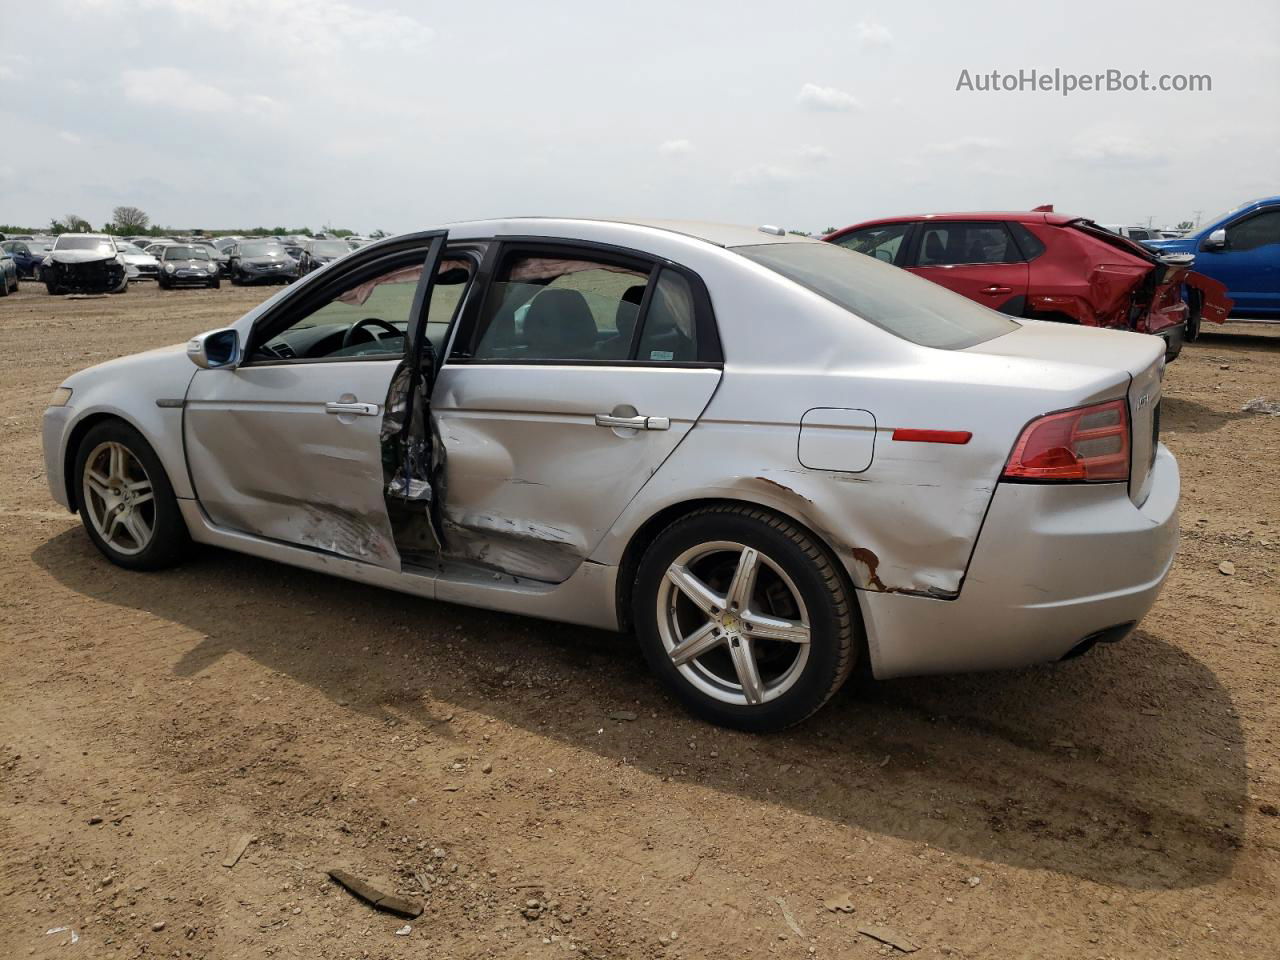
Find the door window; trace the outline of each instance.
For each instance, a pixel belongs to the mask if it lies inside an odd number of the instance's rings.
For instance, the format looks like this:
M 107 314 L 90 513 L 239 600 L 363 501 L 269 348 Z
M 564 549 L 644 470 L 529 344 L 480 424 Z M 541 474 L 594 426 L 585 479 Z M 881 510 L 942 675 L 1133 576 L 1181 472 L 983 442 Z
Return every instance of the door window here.
M 392 268 L 374 276 L 353 279 L 349 287 L 320 306 L 305 313 L 256 348 L 252 360 L 262 362 L 350 359 L 388 360 L 403 357 L 415 294 L 422 274 L 421 262 Z M 442 345 L 448 326 L 474 272 L 474 264 L 468 257 L 446 257 L 439 262 L 427 320 L 427 337 L 437 349 Z
M 1002 224 L 993 222 L 927 222 L 922 225 L 922 230 L 916 266 L 938 266 L 1007 263 L 1017 262 L 1022 259 L 1008 232 Z
M 688 279 L 675 271 L 668 268 L 661 271 L 645 316 L 636 356 L 641 361 L 686 362 L 698 360 L 694 298 Z
M 1280 243 L 1280 210 L 1270 210 L 1237 222 L 1227 228 L 1227 247 L 1230 251 L 1237 252 L 1252 250 L 1270 244 Z
M 833 242 L 839 245 L 889 263 L 894 264 L 910 223 L 896 223 L 865 228 L 843 236 Z
M 482 361 L 625 361 L 631 356 L 636 324 L 650 277 L 649 266 L 608 259 L 548 256 L 520 252 L 507 255 L 488 293 L 472 360 Z

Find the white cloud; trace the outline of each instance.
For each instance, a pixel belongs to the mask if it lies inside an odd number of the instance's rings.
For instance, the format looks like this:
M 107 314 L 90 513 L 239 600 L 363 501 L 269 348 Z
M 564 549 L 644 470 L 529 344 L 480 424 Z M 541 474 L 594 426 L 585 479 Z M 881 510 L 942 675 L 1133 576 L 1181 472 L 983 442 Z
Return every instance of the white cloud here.
M 855 36 L 862 46 L 887 46 L 893 43 L 893 36 L 890 30 L 883 25 L 875 22 L 859 21 L 854 27 Z
M 994 138 L 972 135 L 966 135 L 953 140 L 929 144 L 922 149 L 924 153 L 938 155 L 972 154 L 997 149 L 1004 147 L 1003 141 Z
M 792 182 L 798 178 L 790 169 L 765 163 L 760 163 L 739 171 L 732 176 L 732 182 L 738 186 L 774 185 Z
M 0 80 L 8 80 L 16 77 L 16 73 L 12 68 L 0 63 Z
M 184 70 L 171 67 L 159 67 L 146 69 L 129 69 L 121 72 L 121 82 L 124 94 L 128 99 L 144 105 L 159 104 L 171 104 L 185 111 L 210 112 L 220 112 L 232 109 L 236 100 L 222 89 L 200 81 Z
M 831 151 L 824 147 L 819 145 L 804 145 L 798 148 L 797 153 L 800 159 L 813 163 L 825 162 L 833 158 Z
M 1072 157 L 1090 163 L 1115 166 L 1144 166 L 1164 164 L 1167 160 L 1167 155 L 1154 149 L 1144 142 L 1140 142 L 1124 135 L 1095 135 L 1078 142 L 1072 151 Z
M 810 83 L 805 83 L 797 96 L 797 103 L 819 110 L 844 111 L 861 107 L 858 100 L 850 93 L 831 87 L 825 87 Z
M 661 154 L 674 156 L 679 155 L 686 155 L 694 153 L 696 149 L 693 143 L 686 139 L 673 139 L 665 141 L 658 146 L 658 152 Z
M 78 145 L 82 143 L 81 137 L 69 131 L 60 131 L 58 135 L 59 139 L 69 144 Z
M 200 28 L 207 28 L 250 38 L 280 54 L 308 58 L 332 56 L 348 48 L 366 51 L 411 51 L 435 37 L 432 29 L 412 16 L 393 11 L 362 7 L 340 0 L 294 0 L 278 3 L 263 3 L 258 0 L 120 0 L 114 4 L 109 0 L 99 0 L 99 6 L 132 10 L 140 5 L 165 11 Z

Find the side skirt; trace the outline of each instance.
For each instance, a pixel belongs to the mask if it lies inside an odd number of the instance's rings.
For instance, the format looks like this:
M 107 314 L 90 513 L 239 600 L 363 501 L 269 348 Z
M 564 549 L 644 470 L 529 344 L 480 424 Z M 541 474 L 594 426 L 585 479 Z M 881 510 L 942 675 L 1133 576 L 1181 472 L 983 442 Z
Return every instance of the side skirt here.
M 390 570 L 320 551 L 302 548 L 213 525 L 196 499 L 177 500 L 193 541 L 407 594 L 469 606 L 609 630 L 618 630 L 614 596 L 618 572 L 616 567 L 585 561 L 569 579 L 560 584 L 537 583 L 462 564 L 447 564 L 440 568 L 410 567 L 403 571 Z

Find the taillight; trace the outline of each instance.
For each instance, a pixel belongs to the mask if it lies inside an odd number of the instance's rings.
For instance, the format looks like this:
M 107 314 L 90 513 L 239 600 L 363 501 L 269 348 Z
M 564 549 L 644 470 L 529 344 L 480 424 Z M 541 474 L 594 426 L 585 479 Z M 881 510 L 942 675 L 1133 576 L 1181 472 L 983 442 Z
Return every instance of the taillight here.
M 1043 416 L 1031 422 L 1023 431 L 1013 449 L 1002 475 L 1004 479 L 1051 481 L 1078 481 L 1091 482 L 1128 480 L 1130 470 L 1130 434 L 1127 400 L 1116 400 Z

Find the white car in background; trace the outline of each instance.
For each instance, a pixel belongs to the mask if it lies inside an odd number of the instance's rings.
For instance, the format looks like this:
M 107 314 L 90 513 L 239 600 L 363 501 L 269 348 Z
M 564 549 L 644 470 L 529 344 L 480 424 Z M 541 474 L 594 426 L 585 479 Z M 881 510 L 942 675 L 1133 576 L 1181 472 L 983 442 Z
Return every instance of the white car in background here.
M 1061 660 L 1128 635 L 1152 605 L 1174 559 L 1179 469 L 1157 436 L 1164 344 L 1150 336 L 1010 318 L 869 256 L 776 230 L 696 224 L 520 219 L 471 222 L 379 241 L 311 274 L 235 322 L 182 345 L 115 360 L 67 377 L 43 418 L 44 463 L 53 498 L 81 516 L 90 541 L 115 564 L 149 570 L 180 562 L 192 540 L 440 600 L 635 633 L 657 676 L 689 707 L 711 721 L 753 730 L 781 729 L 817 711 L 864 657 L 876 677 L 1009 667 Z
M 134 244 L 116 239 L 115 245 L 128 269 L 130 280 L 156 280 L 160 269 L 159 260 L 154 256 L 145 252 Z

